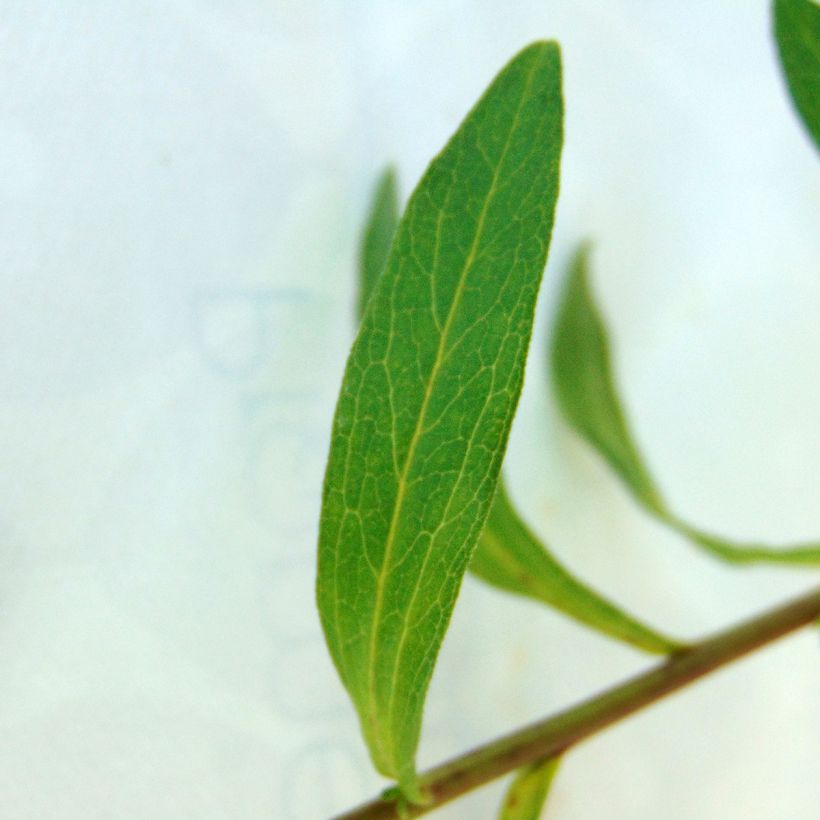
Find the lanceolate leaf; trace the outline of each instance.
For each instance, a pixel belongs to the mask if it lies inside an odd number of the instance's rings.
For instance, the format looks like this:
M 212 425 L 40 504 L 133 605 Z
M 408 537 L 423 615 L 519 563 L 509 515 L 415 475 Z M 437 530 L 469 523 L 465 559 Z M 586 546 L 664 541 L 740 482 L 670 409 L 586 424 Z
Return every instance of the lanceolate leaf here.
M 812 0 L 775 0 L 773 5 L 775 34 L 783 69 L 794 103 L 817 147 L 820 148 L 820 6 Z
M 560 762 L 560 758 L 548 758 L 521 769 L 515 776 L 508 790 L 499 814 L 499 820 L 539 820 L 543 811 L 554 778 Z
M 388 167 L 382 173 L 377 182 L 370 211 L 366 223 L 359 252 L 359 287 L 357 313 L 360 320 L 363 314 L 370 296 L 386 265 L 393 238 L 398 224 L 399 214 L 396 174 L 392 167 Z
M 356 707 L 373 760 L 383 774 L 397 778 L 406 795 L 419 800 L 414 761 L 426 692 L 464 572 L 489 509 L 521 387 L 536 297 L 545 261 L 557 195 L 562 129 L 561 69 L 558 46 L 540 41 L 521 52 L 503 70 L 420 181 L 401 220 L 384 273 L 370 299 L 347 364 L 334 422 L 324 490 L 319 540 L 318 605 L 331 655 Z
M 560 564 L 529 530 L 512 507 L 503 485 L 500 481 L 495 499 L 469 568 L 474 574 L 497 587 L 538 600 L 599 631 L 648 652 L 664 654 L 681 649 L 681 645 L 643 625 L 578 580 Z
M 680 649 L 681 645 L 643 625 L 572 576 L 530 531 L 516 512 L 500 477 L 495 498 L 469 567 L 472 572 L 486 582 L 503 590 L 535 599 L 556 609 L 598 631 L 648 652 L 664 654 Z M 398 221 L 398 211 L 395 173 L 390 168 L 382 174 L 377 185 L 366 225 L 359 269 L 359 304 L 363 309 L 377 280 L 386 263 L 389 250 L 389 241 L 371 242 L 372 235 L 392 238 Z
M 568 275 L 554 330 L 552 357 L 554 384 L 559 402 L 566 416 L 578 430 L 604 457 L 618 473 L 636 497 L 648 508 L 663 515 L 664 505 L 629 430 L 613 378 L 606 328 L 592 297 L 587 275 L 589 245 L 580 248 Z
M 613 377 L 606 328 L 595 304 L 588 281 L 588 246 L 583 246 L 575 258 L 568 275 L 556 320 L 551 353 L 552 374 L 558 400 L 566 419 L 600 454 L 619 475 L 633 495 L 654 516 L 705 550 L 728 562 L 735 563 L 762 562 L 788 564 L 820 564 L 820 544 L 813 543 L 789 547 L 774 547 L 763 544 L 733 542 L 705 532 L 687 523 L 669 509 L 654 483 L 630 432 Z

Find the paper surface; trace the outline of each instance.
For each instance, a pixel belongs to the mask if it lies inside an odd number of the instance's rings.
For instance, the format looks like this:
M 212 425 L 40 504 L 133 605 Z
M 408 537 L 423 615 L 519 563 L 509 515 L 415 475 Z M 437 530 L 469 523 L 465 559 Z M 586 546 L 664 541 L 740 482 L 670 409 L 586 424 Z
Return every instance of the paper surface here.
M 3 282 L 0 329 L 0 816 L 36 820 L 324 818 L 369 797 L 385 785 L 371 772 L 352 711 L 328 658 L 314 606 L 316 521 L 332 410 L 353 327 L 355 249 L 370 187 L 383 162 L 395 161 L 406 193 L 500 66 L 527 41 L 553 36 L 562 42 L 566 77 L 567 139 L 557 220 L 528 377 L 506 467 L 511 492 L 532 526 L 573 570 L 662 629 L 693 638 L 809 588 L 818 573 L 724 568 L 646 519 L 599 460 L 562 425 L 544 385 L 544 338 L 560 271 L 580 238 L 595 239 L 595 282 L 615 343 L 616 368 L 640 443 L 667 496 L 688 519 L 726 535 L 792 542 L 820 535 L 820 452 L 818 159 L 795 118 L 780 78 L 765 3 L 516 2 L 180 2 L 168 3 L 30 3 L 3 16 L 0 82 L 0 269 Z M 818 636 L 806 631 L 606 733 L 568 756 L 553 790 L 549 815 L 567 820 L 815 819 L 820 793 L 816 770 L 820 717 Z M 431 689 L 419 762 L 427 766 L 607 686 L 651 662 L 545 610 L 467 580 Z M 502 793 L 500 783 L 442 811 L 441 818 L 491 817 Z

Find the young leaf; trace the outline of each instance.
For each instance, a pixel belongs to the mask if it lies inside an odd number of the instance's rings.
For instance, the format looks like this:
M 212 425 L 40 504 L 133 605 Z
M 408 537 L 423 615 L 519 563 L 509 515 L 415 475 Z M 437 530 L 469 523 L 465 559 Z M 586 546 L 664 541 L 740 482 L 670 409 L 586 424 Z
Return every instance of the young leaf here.
M 499 74 L 439 156 L 431 164 L 411 197 L 392 245 L 387 266 L 370 299 L 348 360 L 335 416 L 320 519 L 317 603 L 331 655 L 357 710 L 373 762 L 384 775 L 397 778 L 406 795 L 420 800 L 414 762 L 426 692 L 464 572 L 489 509 L 522 382 L 537 292 L 544 267 L 557 195 L 563 119 L 560 55 L 555 43 L 538 42 L 521 51 Z
M 621 477 L 637 498 L 648 508 L 663 515 L 664 506 L 629 430 L 613 380 L 606 330 L 590 293 L 587 274 L 589 246 L 584 244 L 579 251 L 568 276 L 554 331 L 552 354 L 554 384 L 559 402 L 566 416 L 578 430 L 604 457 Z
M 507 792 L 499 814 L 499 820 L 540 820 L 551 786 L 561 759 L 555 757 L 542 760 L 521 769 L 515 776 Z
M 682 649 L 681 644 L 663 636 L 642 624 L 609 602 L 569 573 L 530 531 L 512 507 L 503 483 L 499 482 L 494 502 L 470 565 L 473 573 L 494 586 L 541 601 L 582 623 L 612 637 L 651 653 L 666 654 Z
M 393 167 L 388 167 L 382 173 L 375 188 L 372 203 L 363 234 L 359 255 L 359 288 L 357 314 L 360 320 L 371 294 L 385 267 L 398 222 L 399 212 L 396 176 Z
M 794 104 L 817 147 L 820 148 L 820 6 L 812 0 L 775 0 L 773 4 L 774 30 L 783 70 Z
M 473 574 L 495 587 L 540 601 L 601 632 L 645 651 L 662 654 L 679 650 L 682 645 L 657 633 L 623 612 L 571 575 L 530 531 L 514 510 L 500 476 L 494 501 L 469 567 Z M 385 265 L 398 219 L 396 175 L 392 169 L 387 169 L 382 174 L 376 187 L 366 225 L 359 267 L 359 305 L 362 312 Z M 374 235 L 380 236 L 380 241 L 370 241 Z
M 567 420 L 600 454 L 619 475 L 634 497 L 654 516 L 708 552 L 730 563 L 746 563 L 761 562 L 798 565 L 820 563 L 820 544 L 810 544 L 781 548 L 755 543 L 738 543 L 709 534 L 687 523 L 670 511 L 655 485 L 630 432 L 613 378 L 606 328 L 595 304 L 588 282 L 588 264 L 589 248 L 585 245 L 579 251 L 570 269 L 558 310 L 552 343 L 551 359 L 552 375 L 559 404 Z

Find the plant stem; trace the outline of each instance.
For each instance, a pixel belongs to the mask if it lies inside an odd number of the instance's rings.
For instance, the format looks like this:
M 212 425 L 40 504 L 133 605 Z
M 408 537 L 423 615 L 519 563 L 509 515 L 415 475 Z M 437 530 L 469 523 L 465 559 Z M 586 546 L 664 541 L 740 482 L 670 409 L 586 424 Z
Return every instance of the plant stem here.
M 420 816 L 463 794 L 534 761 L 558 755 L 587 737 L 742 656 L 820 618 L 820 587 L 803 597 L 721 632 L 671 656 L 667 661 L 644 673 L 558 714 L 520 729 L 427 771 L 420 776 L 421 784 L 430 801 L 422 805 L 401 805 L 392 791 L 337 818 L 337 820 L 383 820 Z

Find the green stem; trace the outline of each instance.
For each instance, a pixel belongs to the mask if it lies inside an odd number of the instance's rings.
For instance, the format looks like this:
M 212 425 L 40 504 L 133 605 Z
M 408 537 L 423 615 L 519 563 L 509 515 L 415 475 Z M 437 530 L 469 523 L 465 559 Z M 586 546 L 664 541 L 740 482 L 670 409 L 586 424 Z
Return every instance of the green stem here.
M 429 800 L 423 805 L 400 805 L 394 790 L 337 818 L 337 820 L 382 820 L 417 817 L 499 777 L 535 761 L 560 754 L 570 747 L 610 725 L 740 657 L 820 618 L 820 587 L 803 597 L 721 632 L 669 657 L 667 661 L 646 672 L 556 715 L 530 725 L 457 757 L 422 774 L 419 780 Z

